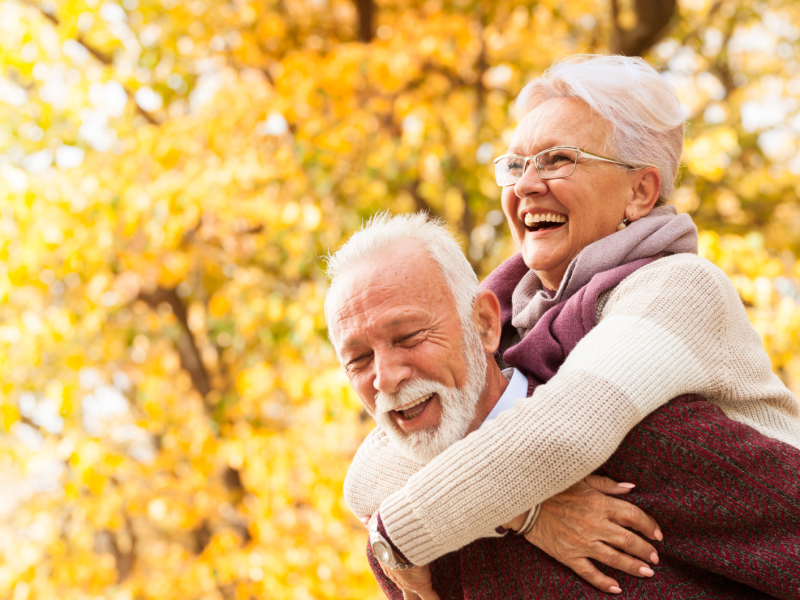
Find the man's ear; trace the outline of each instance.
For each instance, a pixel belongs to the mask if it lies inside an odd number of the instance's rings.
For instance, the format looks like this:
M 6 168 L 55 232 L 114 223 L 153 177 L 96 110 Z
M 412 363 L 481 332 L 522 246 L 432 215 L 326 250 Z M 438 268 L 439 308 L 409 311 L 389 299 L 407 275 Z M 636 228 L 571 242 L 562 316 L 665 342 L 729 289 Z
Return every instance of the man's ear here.
M 475 301 L 472 317 L 484 347 L 487 352 L 492 353 L 496 351 L 499 346 L 501 335 L 501 309 L 499 301 L 496 295 L 491 290 L 481 290 L 478 294 Z
M 662 181 L 661 176 L 657 168 L 653 167 L 647 167 L 634 172 L 634 178 L 632 182 L 632 197 L 626 209 L 626 216 L 633 221 L 647 215 L 652 210 L 660 195 Z

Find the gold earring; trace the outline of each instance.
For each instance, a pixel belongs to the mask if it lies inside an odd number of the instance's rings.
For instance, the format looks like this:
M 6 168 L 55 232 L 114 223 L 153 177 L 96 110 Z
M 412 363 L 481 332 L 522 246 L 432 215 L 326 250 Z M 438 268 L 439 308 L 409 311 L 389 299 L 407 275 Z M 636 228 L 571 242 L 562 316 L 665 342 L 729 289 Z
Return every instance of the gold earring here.
M 621 231 L 626 228 L 630 221 L 626 216 L 618 225 L 617 230 Z

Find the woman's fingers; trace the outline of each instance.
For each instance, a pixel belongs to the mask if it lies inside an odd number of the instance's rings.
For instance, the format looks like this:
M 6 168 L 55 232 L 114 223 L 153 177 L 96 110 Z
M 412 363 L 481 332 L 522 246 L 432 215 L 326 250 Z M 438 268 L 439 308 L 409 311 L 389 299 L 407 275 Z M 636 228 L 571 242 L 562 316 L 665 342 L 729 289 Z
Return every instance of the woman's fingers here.
M 609 514 L 608 519 L 613 522 L 624 527 L 629 527 L 640 532 L 649 538 L 659 541 L 663 541 L 663 535 L 656 521 L 650 516 L 635 505 L 625 501 L 612 498 L 608 498 L 609 506 Z
M 655 573 L 651 567 L 646 563 L 605 544 L 600 543 L 596 545 L 590 557 L 601 563 L 630 575 L 638 577 L 652 577 Z
M 618 594 L 622 591 L 617 581 L 599 571 L 591 561 L 586 558 L 581 558 L 563 563 L 575 572 L 579 576 L 601 591 Z
M 589 486 L 602 493 L 608 495 L 628 494 L 636 486 L 632 483 L 619 483 L 607 477 L 596 475 L 589 475 L 584 480 Z
M 620 550 L 627 554 L 653 564 L 658 564 L 659 560 L 657 550 L 649 543 L 636 534 L 615 524 L 611 523 L 608 531 L 603 534 L 601 538 L 603 542 Z

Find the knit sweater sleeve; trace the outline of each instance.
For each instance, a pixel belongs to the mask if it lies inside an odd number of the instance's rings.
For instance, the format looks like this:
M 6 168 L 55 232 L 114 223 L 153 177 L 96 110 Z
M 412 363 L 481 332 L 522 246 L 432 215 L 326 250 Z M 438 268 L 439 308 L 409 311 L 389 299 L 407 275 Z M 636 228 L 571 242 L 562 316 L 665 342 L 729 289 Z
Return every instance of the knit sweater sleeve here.
M 410 477 L 422 468 L 422 465 L 405 457 L 399 449 L 380 427 L 376 427 L 365 439 L 359 448 L 351 464 L 344 482 L 344 497 L 349 508 L 359 519 L 372 516 L 379 508 L 382 500 L 405 485 Z
M 414 564 L 426 564 L 444 554 L 459 549 L 531 507 L 560 492 L 597 469 L 611 456 L 628 432 L 648 414 L 675 396 L 694 392 L 718 400 L 756 404 L 766 402 L 780 411 L 797 411 L 797 401 L 771 371 L 769 360 L 728 278 L 709 262 L 692 255 L 679 255 L 654 262 L 627 277 L 608 298 L 599 324 L 578 344 L 557 373 L 546 385 L 539 386 L 531 399 L 517 402 L 514 408 L 451 447 L 411 477 L 406 485 L 384 499 L 379 509 L 390 538 Z

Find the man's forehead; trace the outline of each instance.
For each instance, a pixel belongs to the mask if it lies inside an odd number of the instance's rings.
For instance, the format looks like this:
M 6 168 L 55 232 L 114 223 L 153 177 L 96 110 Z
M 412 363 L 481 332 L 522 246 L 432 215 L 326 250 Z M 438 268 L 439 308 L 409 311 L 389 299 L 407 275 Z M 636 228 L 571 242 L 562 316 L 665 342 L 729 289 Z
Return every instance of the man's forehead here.
M 392 306 L 383 311 L 376 310 L 351 314 L 343 313 L 337 324 L 339 342 L 342 350 L 352 346 L 371 343 L 382 336 L 387 335 L 391 336 L 404 330 L 426 325 L 435 319 L 435 312 L 426 306 L 407 304 L 402 306 Z
M 412 251 L 407 254 L 395 252 L 390 255 L 378 258 L 354 269 L 343 276 L 334 286 L 335 299 L 331 322 L 336 330 L 356 330 L 379 325 L 386 327 L 399 326 L 409 320 L 417 320 L 428 314 L 447 296 L 446 287 L 433 260 L 424 253 Z
M 334 315 L 334 322 L 343 322 L 361 317 L 371 323 L 379 320 L 386 325 L 398 324 L 416 314 L 427 311 L 441 294 L 436 285 L 437 282 L 410 268 L 402 272 L 384 271 L 385 275 L 378 271 L 373 271 L 369 276 L 361 277 L 355 276 L 344 282 L 338 294 L 338 300 Z

